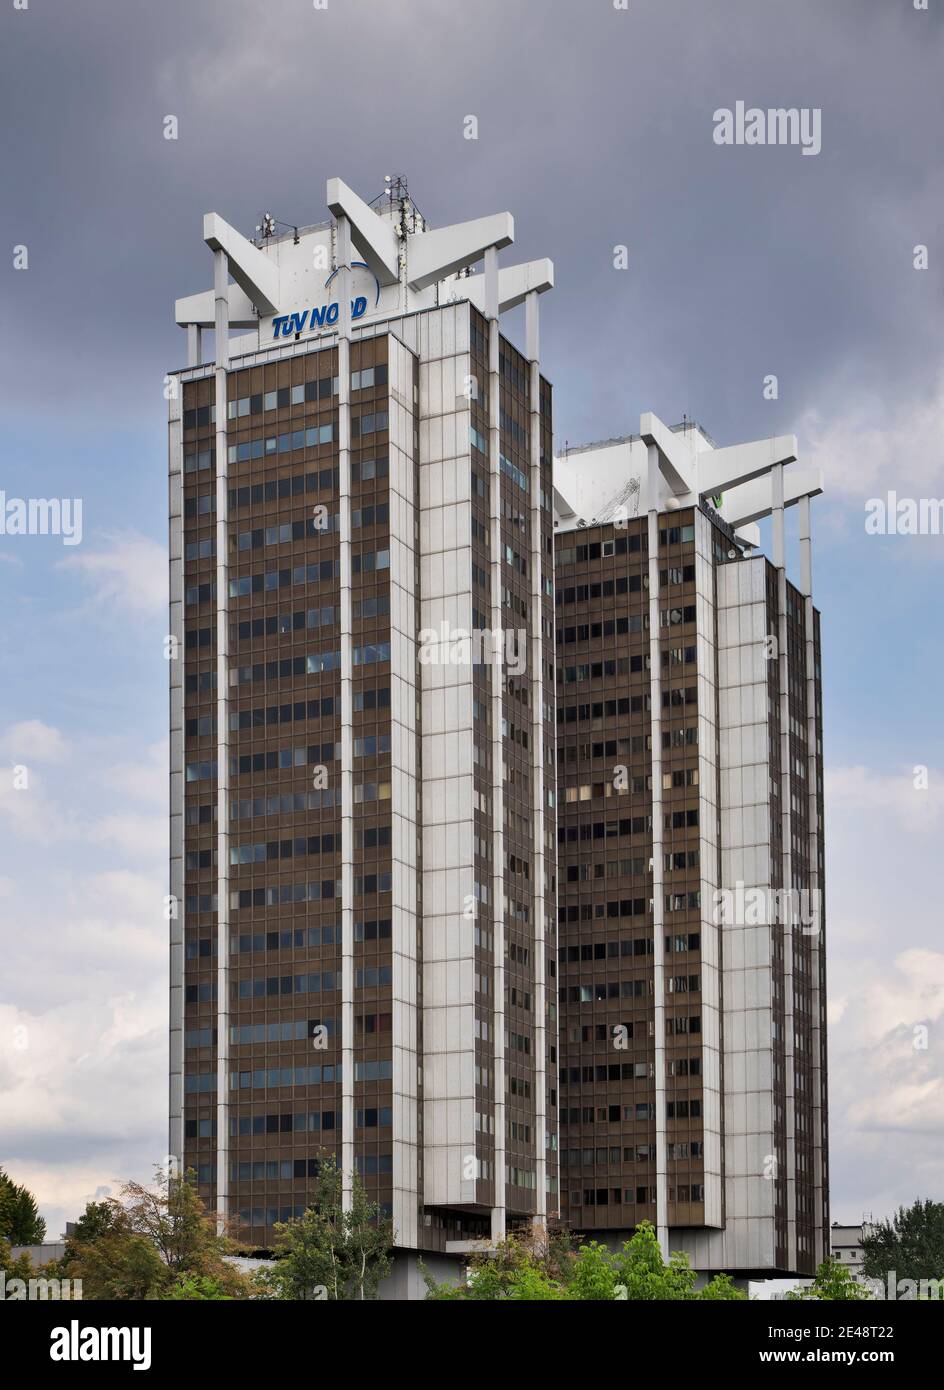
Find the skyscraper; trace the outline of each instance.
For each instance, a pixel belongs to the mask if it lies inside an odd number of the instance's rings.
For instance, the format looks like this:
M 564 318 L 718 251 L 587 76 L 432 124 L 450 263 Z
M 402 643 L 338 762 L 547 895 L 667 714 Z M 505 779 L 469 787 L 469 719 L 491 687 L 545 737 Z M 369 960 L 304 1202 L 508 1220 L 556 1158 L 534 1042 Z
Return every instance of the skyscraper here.
M 369 206 L 337 179 L 328 181 L 329 222 L 295 229 L 265 215 L 250 242 L 214 213 L 204 219 L 215 287 L 176 302 L 190 360 L 170 377 L 171 789 L 170 1151 L 248 1246 L 271 1249 L 275 1223 L 302 1213 L 311 1198 L 321 1152 L 336 1153 L 348 1201 L 354 1171 L 393 1221 L 398 1255 L 390 1293 L 417 1295 L 416 1254 L 432 1266 L 550 1221 L 615 1243 L 651 1219 L 665 1249 L 686 1249 L 697 1269 L 755 1275 L 813 1271 L 828 1223 L 819 615 L 812 605 L 810 501 L 823 487 L 816 471 L 798 469 L 793 436 L 718 448 L 700 427 L 643 415 L 639 435 L 553 454 L 551 388 L 539 371 L 538 302 L 554 281 L 550 261 L 498 268 L 515 230 L 507 212 L 432 230 L 399 178 Z M 786 579 L 785 512 L 795 505 L 800 521 L 800 584 Z M 525 305 L 524 352 L 500 332 L 500 313 Z M 758 522 L 771 518 L 772 560 L 761 552 Z
M 507 212 L 432 231 L 398 178 L 369 206 L 339 180 L 328 181 L 329 223 L 284 229 L 267 213 L 251 242 L 213 213 L 206 216 L 203 236 L 214 257 L 214 289 L 177 301 L 177 321 L 188 330 L 189 362 L 170 393 L 171 775 L 171 996 L 170 1152 L 196 1173 L 202 1195 L 252 1246 L 271 1246 L 274 1223 L 305 1210 L 323 1149 L 337 1153 L 348 1200 L 354 1170 L 394 1222 L 405 1290 L 415 1250 L 458 1253 L 515 1225 L 543 1224 L 556 1197 L 555 1048 L 554 771 L 551 392 L 538 367 L 538 297 L 554 283 L 550 261 L 497 268 L 515 230 Z M 521 354 L 498 330 L 501 310 L 526 305 L 527 349 Z M 213 361 L 203 361 L 203 331 L 214 329 Z
M 649 1218 L 666 1249 L 685 1249 L 699 1271 L 727 1270 L 741 1277 L 814 1272 L 828 1227 L 822 748 L 819 617 L 812 604 L 810 499 L 823 489 L 818 470 L 796 470 L 797 444 L 792 435 L 719 449 L 697 424 L 668 427 L 647 413 L 638 435 L 567 451 L 557 462 L 556 612 L 559 841 L 560 1150 L 562 1215 L 572 1227 L 612 1242 Z M 785 577 L 785 507 L 799 510 L 800 586 Z M 771 517 L 773 561 L 760 552 L 758 521 Z

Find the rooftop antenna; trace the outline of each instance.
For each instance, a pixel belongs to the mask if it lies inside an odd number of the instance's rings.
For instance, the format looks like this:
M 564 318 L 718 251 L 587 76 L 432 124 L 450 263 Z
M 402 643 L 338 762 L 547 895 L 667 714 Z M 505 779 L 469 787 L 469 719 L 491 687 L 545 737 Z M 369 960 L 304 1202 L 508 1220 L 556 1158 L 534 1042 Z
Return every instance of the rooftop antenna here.
M 392 212 L 399 210 L 405 229 L 412 232 L 425 230 L 425 219 L 409 194 L 406 176 L 386 174 L 384 178 L 384 190 L 369 204 L 373 208 Z M 409 226 L 406 225 L 409 218 Z
M 298 226 L 281 221 L 273 216 L 270 212 L 266 211 L 261 216 L 261 222 L 255 228 L 256 234 L 263 243 L 276 236 L 278 227 L 289 228 L 293 231 L 293 244 L 298 245 L 300 240 Z

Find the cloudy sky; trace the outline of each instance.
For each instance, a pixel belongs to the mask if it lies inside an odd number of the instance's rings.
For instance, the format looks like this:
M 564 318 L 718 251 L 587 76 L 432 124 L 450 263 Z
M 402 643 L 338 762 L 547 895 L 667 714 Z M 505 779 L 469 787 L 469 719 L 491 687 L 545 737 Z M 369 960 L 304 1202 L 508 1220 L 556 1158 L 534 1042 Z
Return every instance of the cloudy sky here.
M 803 460 L 823 466 L 828 494 L 815 504 L 815 593 L 824 618 L 833 1217 L 850 1221 L 923 1196 L 944 1199 L 939 1153 L 944 1120 L 944 947 L 934 874 L 944 826 L 940 537 L 866 535 L 865 500 L 874 496 L 943 497 L 944 355 L 942 348 L 942 3 L 891 0 L 627 0 L 408 0 L 160 0 L 32 0 L 0 16 L 0 143 L 3 173 L 0 297 L 0 487 L 8 497 L 82 497 L 83 544 L 46 537 L 1 536 L 0 897 L 4 968 L 0 991 L 0 1163 L 36 1192 L 53 1237 L 95 1195 L 148 1173 L 166 1152 L 166 824 L 166 414 L 161 377 L 186 357 L 172 302 L 212 283 L 201 217 L 212 208 L 249 235 L 264 207 L 290 223 L 323 219 L 325 179 L 338 174 L 369 199 L 399 172 L 433 226 L 508 208 L 516 218 L 515 259 L 552 256 L 558 285 L 542 309 L 543 368 L 554 383 L 557 444 L 633 432 L 642 410 L 699 420 L 719 443 L 795 431 Z M 714 144 L 714 111 L 749 106 L 821 109 L 822 151 Z M 628 270 L 612 268 L 616 245 L 629 247 Z M 463 139 L 465 116 L 478 116 L 478 140 Z M 28 247 L 28 270 L 13 270 L 15 246 Z M 778 377 L 779 399 L 764 399 L 763 378 Z M 163 139 L 165 116 L 177 116 L 179 139 Z M 915 246 L 928 246 L 928 269 L 915 269 Z M 15 766 L 28 768 L 28 788 L 14 787 Z

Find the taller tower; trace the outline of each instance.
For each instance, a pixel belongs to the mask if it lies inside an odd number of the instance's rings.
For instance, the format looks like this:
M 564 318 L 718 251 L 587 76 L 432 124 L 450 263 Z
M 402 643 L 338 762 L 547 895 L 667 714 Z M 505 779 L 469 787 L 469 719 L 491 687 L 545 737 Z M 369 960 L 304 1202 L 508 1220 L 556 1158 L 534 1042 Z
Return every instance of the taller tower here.
M 214 288 L 176 303 L 190 351 L 170 406 L 171 759 L 171 984 L 170 1149 L 220 1216 L 237 1222 L 246 1244 L 271 1247 L 274 1223 L 305 1210 L 322 1150 L 336 1153 L 348 1197 L 354 1171 L 392 1217 L 399 1250 L 456 1253 L 556 1211 L 556 981 L 551 386 L 539 375 L 538 297 L 554 283 L 548 260 L 499 269 L 498 253 L 514 239 L 509 213 L 431 230 L 399 179 L 371 206 L 334 178 L 326 190 L 332 221 L 280 235 L 267 215 L 257 244 L 208 213 L 203 236 L 214 257 Z M 525 352 L 500 334 L 500 313 L 526 305 Z M 213 361 L 204 361 L 203 332 L 213 329 Z

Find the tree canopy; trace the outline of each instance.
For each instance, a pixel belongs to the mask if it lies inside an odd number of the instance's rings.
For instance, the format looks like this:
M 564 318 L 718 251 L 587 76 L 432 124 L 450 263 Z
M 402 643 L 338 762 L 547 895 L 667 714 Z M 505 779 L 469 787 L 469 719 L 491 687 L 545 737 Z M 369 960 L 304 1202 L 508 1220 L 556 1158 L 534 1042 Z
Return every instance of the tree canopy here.
M 511 1237 L 493 1251 L 474 1256 L 463 1284 L 437 1283 L 427 1276 L 427 1299 L 447 1301 L 513 1300 L 518 1301 L 556 1300 L 567 1301 L 743 1300 L 747 1295 L 735 1287 L 729 1276 L 720 1273 L 700 1288 L 696 1288 L 697 1275 L 685 1254 L 675 1251 L 666 1263 L 651 1222 L 643 1221 L 618 1252 L 595 1241 L 580 1245 L 576 1252 L 540 1235 L 531 1238 Z
M 39 1214 L 35 1199 L 25 1186 L 16 1184 L 0 1167 L 0 1238 L 4 1239 L 11 1245 L 38 1245 L 44 1242 L 46 1234 L 46 1222 Z
M 332 1155 L 322 1155 L 312 1203 L 302 1217 L 275 1226 L 280 1244 L 274 1264 L 258 1273 L 255 1280 L 264 1296 L 282 1299 L 337 1301 L 375 1299 L 378 1287 L 390 1268 L 393 1239 L 392 1223 L 382 1215 L 379 1206 L 368 1198 L 356 1172 L 353 1176 L 350 1209 L 344 1210 L 342 1200 L 342 1175 Z
M 916 1281 L 944 1278 L 944 1203 L 919 1199 L 909 1208 L 900 1207 L 892 1219 L 873 1223 L 862 1236 L 863 1272 L 866 1276 L 886 1281 L 892 1271 L 899 1280 L 910 1279 Z

